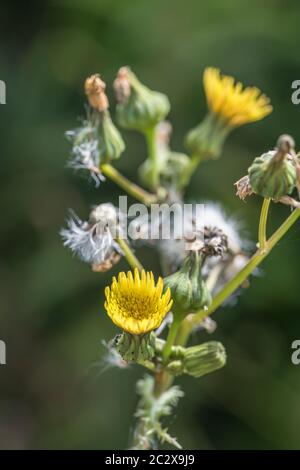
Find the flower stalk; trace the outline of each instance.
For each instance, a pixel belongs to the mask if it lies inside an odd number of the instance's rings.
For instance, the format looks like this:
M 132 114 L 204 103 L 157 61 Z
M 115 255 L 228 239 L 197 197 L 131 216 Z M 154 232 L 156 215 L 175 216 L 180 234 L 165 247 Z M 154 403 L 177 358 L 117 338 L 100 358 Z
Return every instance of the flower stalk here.
M 158 202 L 157 196 L 148 192 L 136 184 L 132 182 L 125 177 L 114 167 L 110 164 L 101 164 L 101 173 L 111 180 L 116 184 L 127 192 L 127 193 L 141 202 L 149 206 L 150 205 Z
M 267 239 L 266 226 L 267 228 L 267 222 L 271 198 L 264 198 L 262 206 L 259 224 L 258 239 L 258 245 L 260 249 L 260 250 L 264 251 Z
M 143 266 L 135 255 L 125 239 L 119 238 L 117 238 L 116 241 L 120 247 L 128 263 L 133 270 L 136 268 L 140 271 L 143 269 Z

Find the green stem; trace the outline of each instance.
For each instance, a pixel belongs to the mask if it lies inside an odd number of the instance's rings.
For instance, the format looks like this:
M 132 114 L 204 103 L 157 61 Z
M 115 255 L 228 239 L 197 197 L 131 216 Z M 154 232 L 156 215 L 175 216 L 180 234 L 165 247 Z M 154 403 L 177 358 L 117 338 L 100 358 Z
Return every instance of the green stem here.
M 150 205 L 157 202 L 157 198 L 155 195 L 148 192 L 134 183 L 129 180 L 125 177 L 117 170 L 113 166 L 109 164 L 103 164 L 100 168 L 101 172 L 108 178 L 118 185 L 123 189 L 129 194 L 146 205 Z
M 264 198 L 261 211 L 259 224 L 258 239 L 258 244 L 259 248 L 263 251 L 265 249 L 267 238 L 266 231 L 267 221 L 270 203 L 271 202 L 271 198 Z
M 140 272 L 143 268 L 142 265 L 134 254 L 130 247 L 127 243 L 125 239 L 117 238 L 116 241 L 119 245 L 123 252 L 128 263 L 131 267 L 133 269 L 137 268 Z
M 157 191 L 159 184 L 159 173 L 158 171 L 157 152 L 155 134 L 156 130 L 155 126 L 150 128 L 149 128 L 145 131 L 145 135 L 147 146 L 149 159 L 151 160 L 151 168 L 152 170 L 151 175 L 151 179 L 150 183 L 153 191 Z
M 203 154 L 202 158 L 201 156 L 192 156 L 191 155 L 189 164 L 187 167 L 182 178 L 183 182 L 184 182 L 183 187 L 186 187 L 189 183 L 191 179 L 191 178 L 201 162 L 203 161 L 205 156 Z
M 164 364 L 165 363 L 166 363 L 168 359 L 178 331 L 181 321 L 181 320 L 175 317 L 173 320 L 172 324 L 171 324 L 167 339 L 162 354 Z

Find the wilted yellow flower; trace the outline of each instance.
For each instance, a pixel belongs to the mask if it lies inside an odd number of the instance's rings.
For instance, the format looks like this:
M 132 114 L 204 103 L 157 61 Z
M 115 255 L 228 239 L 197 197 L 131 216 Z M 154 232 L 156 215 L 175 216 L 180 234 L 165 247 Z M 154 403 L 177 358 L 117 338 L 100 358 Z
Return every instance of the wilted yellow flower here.
M 258 121 L 271 113 L 272 109 L 269 98 L 262 94 L 258 88 L 254 87 L 248 87 L 243 89 L 243 84 L 239 82 L 236 83 L 233 77 L 220 74 L 220 70 L 216 68 L 210 67 L 205 69 L 203 79 L 204 86 L 208 105 L 211 111 L 225 120 L 230 126 L 235 127 L 251 122 Z
M 110 318 L 117 326 L 131 334 L 137 335 L 146 333 L 159 327 L 163 319 L 170 309 L 172 305 L 171 294 L 168 288 L 163 295 L 163 279 L 160 277 L 155 285 L 154 277 L 152 272 L 145 272 L 143 269 L 140 274 L 136 268 L 133 275 L 130 271 L 126 273 L 124 272 L 119 273 L 118 278 L 113 277 L 111 286 L 105 288 L 105 295 L 106 297 L 105 308 Z

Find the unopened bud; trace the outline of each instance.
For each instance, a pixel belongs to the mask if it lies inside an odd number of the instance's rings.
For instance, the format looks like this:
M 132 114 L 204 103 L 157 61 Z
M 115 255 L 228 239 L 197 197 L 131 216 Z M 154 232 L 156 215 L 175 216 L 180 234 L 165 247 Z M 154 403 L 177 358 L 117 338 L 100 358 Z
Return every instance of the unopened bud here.
M 199 253 L 191 251 L 188 255 L 179 271 L 165 278 L 164 283 L 165 288 L 170 288 L 173 301 L 172 311 L 174 315 L 182 317 L 187 315 L 209 305 L 211 302 L 211 296 L 201 275 L 201 262 Z
M 118 121 L 124 128 L 137 130 L 144 132 L 156 125 L 166 117 L 170 109 L 170 104 L 166 95 L 149 89 L 140 82 L 132 71 L 127 67 L 122 67 L 119 71 L 118 75 L 114 83 L 116 97 L 119 102 L 117 106 L 117 115 Z
M 223 345 L 220 342 L 212 341 L 203 344 L 187 348 L 184 353 L 183 364 L 184 372 L 194 377 L 198 378 L 202 376 L 215 371 L 223 367 L 226 363 L 226 353 Z
M 213 114 L 208 114 L 200 124 L 188 132 L 185 139 L 186 146 L 192 156 L 204 159 L 215 159 L 220 156 L 225 140 L 231 129 L 228 125 Z
M 292 156 L 279 148 L 278 150 L 270 151 L 255 159 L 253 163 L 248 170 L 250 182 L 253 192 L 263 197 L 277 200 L 281 198 L 282 196 L 290 194 L 296 186 L 296 170 L 294 161 Z
M 94 74 L 86 79 L 85 84 L 85 92 L 87 96 L 89 103 L 92 108 L 102 112 L 108 109 L 109 105 L 107 95 L 106 97 L 105 90 L 106 86 L 105 82 L 101 79 L 99 74 Z

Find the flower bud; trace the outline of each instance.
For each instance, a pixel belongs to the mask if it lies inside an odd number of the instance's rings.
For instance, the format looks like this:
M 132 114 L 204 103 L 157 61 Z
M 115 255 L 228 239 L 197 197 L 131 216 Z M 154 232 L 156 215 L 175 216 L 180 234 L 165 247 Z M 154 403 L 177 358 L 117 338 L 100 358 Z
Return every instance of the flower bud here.
M 190 252 L 183 264 L 180 270 L 164 279 L 164 284 L 165 288 L 170 288 L 173 301 L 172 311 L 174 315 L 183 316 L 208 306 L 211 302 L 211 296 L 201 275 L 201 262 L 199 252 Z
M 125 128 L 137 130 L 144 132 L 153 127 L 165 118 L 170 109 L 170 104 L 166 95 L 149 89 L 140 82 L 132 71 L 127 67 L 122 67 L 119 71 L 114 86 L 118 102 L 117 109 L 117 117 L 119 124 Z
M 197 157 L 203 159 L 215 159 L 219 157 L 222 151 L 224 142 L 231 129 L 230 126 L 213 114 L 208 114 L 200 124 L 188 132 L 185 139 L 185 145 L 193 157 Z
M 85 84 L 85 92 L 87 96 L 90 106 L 100 112 L 107 110 L 109 105 L 107 97 L 105 93 L 106 84 L 101 79 L 99 74 L 94 74 L 86 79 Z
M 125 149 L 125 144 L 120 133 L 113 123 L 111 119 L 110 114 L 108 110 L 105 110 L 100 117 L 99 128 L 98 130 L 99 134 L 99 156 L 101 163 L 107 163 L 111 161 L 119 158 L 121 154 Z
M 176 152 L 170 152 L 168 156 L 166 164 L 161 174 L 161 178 L 163 185 L 171 187 L 175 189 L 181 189 L 185 187 L 188 181 L 189 177 L 188 170 L 190 166 L 190 158 L 186 155 L 182 153 Z
M 226 354 L 225 350 L 223 346 L 220 342 L 212 341 L 195 346 L 191 347 L 185 349 L 183 360 L 183 366 L 184 372 L 194 377 L 198 378 L 202 376 L 212 372 L 223 367 L 226 363 Z
M 295 187 L 296 183 L 296 170 L 293 157 L 280 149 L 274 151 L 270 151 L 256 158 L 248 170 L 249 177 L 252 190 L 257 194 L 263 197 L 270 198 L 277 200 L 283 196 L 291 193 Z
M 139 335 L 134 335 L 124 331 L 115 337 L 114 342 L 114 346 L 116 350 L 126 362 L 138 362 L 152 359 L 155 353 L 155 334 L 151 332 Z
M 205 343 L 187 348 L 179 347 L 173 347 L 170 357 L 171 359 L 167 366 L 167 371 L 173 375 L 178 376 L 183 374 L 187 374 L 197 378 L 212 372 L 221 368 L 226 364 L 226 352 L 221 342 L 211 341 Z

